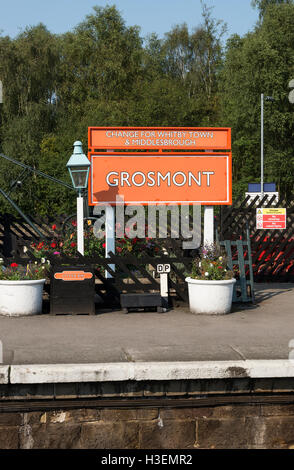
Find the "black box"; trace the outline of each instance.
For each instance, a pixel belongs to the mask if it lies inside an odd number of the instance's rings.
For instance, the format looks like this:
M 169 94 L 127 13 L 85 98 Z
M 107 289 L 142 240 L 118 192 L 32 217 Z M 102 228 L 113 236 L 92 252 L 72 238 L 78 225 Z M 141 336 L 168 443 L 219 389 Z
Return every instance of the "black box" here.
M 95 314 L 95 304 L 94 300 L 95 296 L 95 277 L 93 269 L 86 266 L 60 266 L 52 268 L 51 273 L 50 306 L 50 315 L 69 314 L 75 315 L 78 314 L 86 314 L 91 315 Z
M 136 309 L 143 308 L 145 309 L 156 308 L 158 313 L 164 313 L 166 310 L 166 308 L 163 308 L 161 295 L 158 293 L 131 293 L 127 294 L 120 294 L 120 302 L 124 313 L 128 313 L 130 309 Z

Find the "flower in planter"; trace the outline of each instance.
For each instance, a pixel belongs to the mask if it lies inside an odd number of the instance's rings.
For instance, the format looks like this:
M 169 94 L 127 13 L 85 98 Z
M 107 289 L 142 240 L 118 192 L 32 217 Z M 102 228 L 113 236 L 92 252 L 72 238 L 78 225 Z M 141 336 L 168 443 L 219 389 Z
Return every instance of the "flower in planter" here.
M 35 262 L 36 263 L 29 262 L 26 266 L 20 265 L 14 262 L 10 264 L 7 268 L 6 266 L 1 266 L 0 271 L 0 280 L 9 280 L 13 281 L 24 280 L 37 280 L 46 278 L 48 274 L 49 265 L 45 259 L 45 263 L 41 263 Z
M 199 280 L 228 280 L 233 278 L 234 276 L 233 272 L 228 269 L 227 262 L 227 257 L 221 247 L 217 244 L 211 244 L 213 245 L 206 246 L 201 249 L 198 257 L 194 260 L 192 269 L 191 278 Z

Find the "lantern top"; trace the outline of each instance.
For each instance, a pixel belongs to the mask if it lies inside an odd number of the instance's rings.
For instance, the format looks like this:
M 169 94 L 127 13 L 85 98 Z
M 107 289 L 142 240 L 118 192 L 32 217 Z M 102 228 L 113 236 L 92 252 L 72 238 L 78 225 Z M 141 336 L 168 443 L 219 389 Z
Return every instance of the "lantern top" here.
M 68 168 L 71 167 L 83 167 L 87 168 L 90 167 L 90 163 L 86 155 L 83 153 L 82 144 L 79 140 L 74 143 L 74 151 L 66 165 Z

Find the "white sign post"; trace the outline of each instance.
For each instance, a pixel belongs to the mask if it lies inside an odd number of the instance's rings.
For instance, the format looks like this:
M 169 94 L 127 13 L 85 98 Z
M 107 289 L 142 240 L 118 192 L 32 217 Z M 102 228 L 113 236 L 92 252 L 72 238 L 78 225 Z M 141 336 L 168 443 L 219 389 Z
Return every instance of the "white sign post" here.
M 106 258 L 109 258 L 109 252 L 111 252 L 115 254 L 115 210 L 114 206 L 108 206 L 110 205 L 106 206 L 106 214 L 105 229 L 106 233 L 105 238 L 106 243 L 105 250 L 105 254 Z M 113 277 L 106 269 L 106 278 L 110 279 L 111 278 Z M 115 271 L 115 265 L 113 264 L 109 266 L 111 270 Z
M 214 243 L 214 206 L 204 206 L 204 230 L 203 245 L 210 245 Z

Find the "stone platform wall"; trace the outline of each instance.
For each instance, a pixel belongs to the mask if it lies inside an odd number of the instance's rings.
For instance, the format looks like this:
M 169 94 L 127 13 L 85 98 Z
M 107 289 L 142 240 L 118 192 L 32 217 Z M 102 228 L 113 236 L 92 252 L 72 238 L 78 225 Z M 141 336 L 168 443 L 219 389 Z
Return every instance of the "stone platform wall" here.
M 236 448 L 249 449 L 283 449 L 294 448 L 294 408 L 293 379 L 270 380 L 235 379 L 231 380 L 172 381 L 152 383 L 142 382 L 86 384 L 50 384 L 22 386 L 0 385 L 0 449 L 74 448 L 93 449 L 230 449 Z
M 250 449 L 283 449 L 294 448 L 294 405 L 270 405 L 232 406 L 200 408 L 170 409 L 166 408 L 118 409 L 92 409 L 62 410 L 46 412 L 0 413 L 0 449 L 37 449 L 41 448 L 84 449 L 188 449 L 231 449 L 235 448 Z

